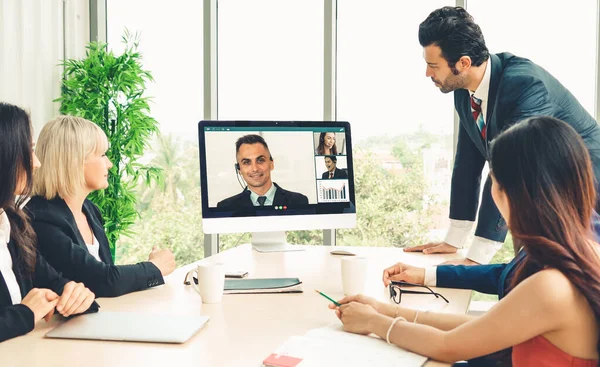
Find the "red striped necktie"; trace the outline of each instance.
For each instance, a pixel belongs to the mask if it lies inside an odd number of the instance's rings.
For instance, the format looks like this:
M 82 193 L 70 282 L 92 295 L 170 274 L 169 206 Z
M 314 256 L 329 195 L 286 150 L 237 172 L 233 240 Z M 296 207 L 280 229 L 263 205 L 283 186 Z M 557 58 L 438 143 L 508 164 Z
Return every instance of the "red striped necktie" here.
M 484 139 L 486 139 L 486 125 L 483 116 L 481 106 L 481 100 L 471 95 L 471 107 L 474 120 L 479 129 L 481 134 Z

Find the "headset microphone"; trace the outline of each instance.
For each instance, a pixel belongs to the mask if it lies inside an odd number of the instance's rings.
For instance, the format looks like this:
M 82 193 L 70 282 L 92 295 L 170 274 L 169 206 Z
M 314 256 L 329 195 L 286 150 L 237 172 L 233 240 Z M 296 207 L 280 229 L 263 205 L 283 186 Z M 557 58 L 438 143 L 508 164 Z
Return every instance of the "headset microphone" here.
M 239 163 L 236 163 L 234 164 L 236 177 L 239 184 L 242 189 L 245 190 L 247 186 L 244 186 L 242 182 L 243 180 L 243 176 L 241 181 L 240 178 L 241 175 L 239 171 L 240 171 L 240 168 Z

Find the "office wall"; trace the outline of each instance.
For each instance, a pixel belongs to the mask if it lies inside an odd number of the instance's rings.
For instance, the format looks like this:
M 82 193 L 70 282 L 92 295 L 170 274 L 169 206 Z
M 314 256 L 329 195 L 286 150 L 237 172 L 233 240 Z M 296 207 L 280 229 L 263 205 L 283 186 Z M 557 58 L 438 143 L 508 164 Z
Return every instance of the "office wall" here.
M 81 57 L 85 51 L 85 45 L 89 39 L 89 6 L 87 0 L 10 0 L 0 0 L 0 100 L 16 104 L 28 110 L 31 115 L 36 135 L 46 121 L 58 114 L 59 104 L 51 102 L 60 96 L 60 82 L 62 70 L 58 63 L 65 57 Z

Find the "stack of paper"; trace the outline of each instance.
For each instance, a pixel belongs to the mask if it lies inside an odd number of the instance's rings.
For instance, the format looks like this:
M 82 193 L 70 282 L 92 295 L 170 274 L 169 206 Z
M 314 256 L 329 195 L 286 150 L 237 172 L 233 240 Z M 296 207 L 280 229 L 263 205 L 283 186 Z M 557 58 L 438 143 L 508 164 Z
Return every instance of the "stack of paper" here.
M 245 293 L 299 293 L 303 292 L 302 283 L 298 278 L 263 278 L 259 279 L 226 279 L 225 281 L 224 294 Z
M 343 331 L 339 325 L 310 330 L 303 336 L 292 336 L 273 353 L 293 357 L 303 360 L 296 367 L 344 366 L 345 367 L 383 366 L 398 367 L 420 367 L 426 362 L 427 358 L 404 350 L 394 345 L 389 345 L 383 340 L 376 337 L 353 334 Z

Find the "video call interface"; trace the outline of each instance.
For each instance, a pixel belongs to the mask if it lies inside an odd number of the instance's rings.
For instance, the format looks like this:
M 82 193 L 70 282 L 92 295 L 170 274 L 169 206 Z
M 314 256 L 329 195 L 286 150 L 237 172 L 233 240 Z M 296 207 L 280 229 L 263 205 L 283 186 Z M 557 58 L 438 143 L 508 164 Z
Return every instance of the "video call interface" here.
M 224 127 L 204 126 L 204 133 L 206 176 L 208 207 L 220 211 L 230 211 L 267 210 L 282 211 L 307 208 L 310 204 L 331 204 L 350 203 L 350 177 L 346 129 L 340 126 L 308 127 Z M 236 142 L 241 139 L 252 143 L 242 143 L 236 153 Z M 261 141 L 265 142 L 269 149 L 265 148 Z M 269 189 L 275 187 L 274 194 Z

